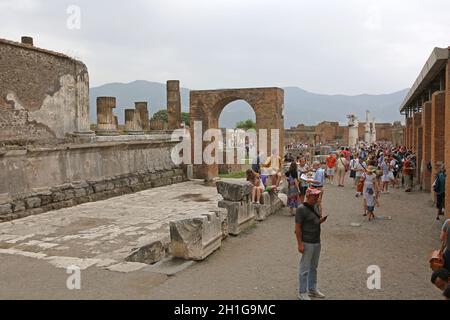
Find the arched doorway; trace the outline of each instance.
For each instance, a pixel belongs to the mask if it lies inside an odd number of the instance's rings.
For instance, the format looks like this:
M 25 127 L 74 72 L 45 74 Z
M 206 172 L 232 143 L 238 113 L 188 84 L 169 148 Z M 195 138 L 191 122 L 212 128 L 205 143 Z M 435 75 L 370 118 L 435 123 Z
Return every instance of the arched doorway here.
M 219 125 L 223 138 L 219 144 L 218 149 L 223 159 L 223 163 L 219 163 L 219 174 L 225 174 L 236 173 L 244 171 L 250 167 L 251 163 L 256 160 L 257 151 L 256 130 L 256 115 L 252 107 L 245 100 L 236 100 L 225 106 L 219 116 Z M 253 135 L 245 133 L 249 130 L 253 130 Z
M 253 88 L 249 89 L 234 89 L 212 90 L 190 91 L 190 112 L 191 136 L 194 137 L 194 127 L 196 122 L 201 124 L 202 130 L 204 132 L 209 129 L 219 129 L 219 117 L 223 109 L 232 102 L 238 100 L 244 100 L 251 106 L 255 113 L 256 117 L 256 128 L 258 135 L 263 130 L 267 130 L 267 139 L 266 144 L 269 150 L 273 148 L 271 144 L 272 136 L 272 130 L 278 130 L 278 149 L 281 156 L 283 156 L 284 150 L 284 91 L 279 88 Z M 218 176 L 218 164 L 208 165 L 203 162 L 199 164 L 194 165 L 194 177 L 201 179 L 210 180 Z M 199 150 L 194 144 L 192 149 L 194 158 L 194 153 Z M 203 151 L 209 142 L 203 142 L 201 150 Z

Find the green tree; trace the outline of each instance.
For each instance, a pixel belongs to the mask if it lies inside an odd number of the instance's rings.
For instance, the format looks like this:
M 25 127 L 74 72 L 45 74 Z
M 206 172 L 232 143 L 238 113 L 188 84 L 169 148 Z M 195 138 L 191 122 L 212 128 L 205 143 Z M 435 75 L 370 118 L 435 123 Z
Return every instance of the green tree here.
M 249 119 L 246 119 L 248 120 L 238 122 L 236 125 L 236 129 L 241 129 L 245 130 L 254 129 L 256 130 L 256 124 L 253 120 Z
M 158 111 L 153 115 L 152 119 L 157 120 L 161 120 L 167 123 L 168 121 L 168 117 L 167 110 L 165 109 L 163 109 Z
M 185 124 L 189 126 L 190 124 L 190 114 L 186 112 L 182 112 L 181 115 L 182 122 L 186 123 Z
M 166 109 L 163 109 L 158 111 L 153 115 L 152 119 L 159 120 L 161 120 L 167 123 L 168 121 L 168 114 Z M 189 125 L 189 113 L 185 112 L 182 112 L 181 115 L 181 121 L 183 122 L 187 125 Z

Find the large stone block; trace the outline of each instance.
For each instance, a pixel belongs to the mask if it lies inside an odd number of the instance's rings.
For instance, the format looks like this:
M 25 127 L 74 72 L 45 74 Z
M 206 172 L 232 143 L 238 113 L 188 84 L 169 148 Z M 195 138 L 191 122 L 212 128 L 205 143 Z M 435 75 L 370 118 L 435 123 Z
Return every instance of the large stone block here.
M 156 241 L 149 244 L 139 248 L 135 249 L 125 260 L 129 262 L 137 262 L 149 264 L 153 264 L 161 260 L 165 255 L 166 246 L 160 241 Z
M 270 215 L 275 213 L 283 207 L 283 201 L 276 194 L 272 193 L 264 192 L 261 197 L 261 201 L 263 205 L 268 207 L 268 214 Z
M 271 213 L 271 208 L 269 205 L 257 204 L 251 204 L 251 207 L 254 212 L 256 221 L 264 221 Z
M 222 196 L 224 200 L 231 201 L 240 201 L 247 200 L 247 198 L 251 193 L 252 189 L 252 185 L 250 183 L 241 181 L 237 182 L 238 181 L 228 181 L 216 181 L 216 185 L 218 193 Z
M 25 200 L 26 206 L 29 209 L 38 208 L 41 204 L 41 199 L 37 197 L 30 197 L 32 198 L 28 198 Z
M 2 215 L 11 214 L 12 212 L 12 208 L 11 204 L 4 204 L 0 205 L 0 215 Z
M 220 247 L 223 235 L 224 211 L 219 211 L 205 213 L 198 217 L 189 218 L 170 222 L 171 253 L 175 257 L 182 258 L 188 260 L 203 260 Z
M 235 202 L 231 201 L 223 200 L 218 202 L 218 207 L 227 209 L 228 217 L 228 233 L 232 235 L 239 235 L 243 231 L 255 223 L 255 211 L 251 205 L 252 204 L 248 201 Z

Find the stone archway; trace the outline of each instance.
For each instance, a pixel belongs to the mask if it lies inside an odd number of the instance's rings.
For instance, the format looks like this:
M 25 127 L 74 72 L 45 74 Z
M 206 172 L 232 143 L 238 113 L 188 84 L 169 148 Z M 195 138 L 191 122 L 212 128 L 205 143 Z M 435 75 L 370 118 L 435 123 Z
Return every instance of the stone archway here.
M 271 138 L 271 129 L 279 129 L 279 145 L 280 155 L 283 156 L 284 152 L 284 92 L 282 88 L 272 88 L 227 89 L 217 90 L 212 90 L 190 91 L 190 113 L 191 135 L 193 137 L 193 125 L 195 121 L 202 121 L 203 132 L 209 129 L 219 129 L 219 117 L 225 106 L 234 101 L 239 100 L 244 100 L 251 106 L 255 113 L 256 117 L 256 127 L 258 132 L 261 129 L 267 129 L 268 143 L 268 148 L 273 148 L 270 144 Z M 218 176 L 218 165 L 212 165 L 200 164 L 194 166 L 194 178 L 210 180 Z M 202 150 L 203 150 L 206 144 L 204 144 Z

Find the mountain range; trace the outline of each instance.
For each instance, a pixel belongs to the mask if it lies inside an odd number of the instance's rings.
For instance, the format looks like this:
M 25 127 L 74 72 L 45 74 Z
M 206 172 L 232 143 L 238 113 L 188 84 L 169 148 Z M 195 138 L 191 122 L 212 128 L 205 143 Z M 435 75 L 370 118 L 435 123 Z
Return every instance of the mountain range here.
M 346 123 L 347 115 L 352 113 L 356 115 L 360 121 L 365 121 L 365 111 L 369 110 L 378 122 L 391 122 L 404 120 L 399 111 L 399 107 L 409 90 L 406 89 L 392 93 L 377 95 L 364 94 L 351 96 L 347 95 L 329 95 L 312 93 L 297 87 L 285 87 L 285 127 L 288 128 L 302 123 L 306 125 L 313 125 L 323 121 L 335 121 Z M 101 96 L 114 96 L 117 100 L 117 106 L 114 112 L 118 117 L 119 123 L 124 124 L 124 109 L 134 108 L 134 101 L 148 101 L 150 115 L 166 107 L 166 84 L 139 80 L 128 83 L 110 83 L 90 89 L 90 116 L 92 123 L 96 123 L 96 97 Z M 255 114 L 249 105 L 245 102 L 240 100 L 229 104 L 223 111 L 220 118 L 220 126 L 229 128 L 234 127 L 237 122 L 248 119 L 255 119 Z M 181 87 L 182 112 L 189 112 L 189 89 Z

